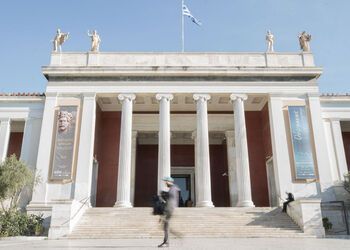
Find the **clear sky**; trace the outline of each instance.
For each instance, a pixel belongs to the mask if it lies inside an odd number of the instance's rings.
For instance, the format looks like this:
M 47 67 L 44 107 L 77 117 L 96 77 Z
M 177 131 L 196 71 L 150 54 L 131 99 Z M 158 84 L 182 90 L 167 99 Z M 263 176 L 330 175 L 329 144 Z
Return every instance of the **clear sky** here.
M 44 92 L 46 81 L 41 72 L 41 66 L 48 64 L 54 36 L 57 28 L 70 33 L 70 37 L 63 47 L 63 51 L 88 51 L 91 42 L 86 34 L 87 30 L 97 29 L 102 39 L 101 51 L 181 51 L 181 0 L 60 0 L 56 1 L 46 0 L 2 0 L 0 7 L 1 54 L 0 63 L 0 92 Z M 350 92 L 350 81 L 347 76 L 350 69 L 350 0 L 185 0 L 193 15 L 202 21 L 203 25 L 199 27 L 186 19 L 186 51 L 195 51 L 262 52 L 266 51 L 265 34 L 269 28 L 275 34 L 275 50 L 281 52 L 299 52 L 298 33 L 305 30 L 312 35 L 311 49 L 315 56 L 316 64 L 325 70 L 319 81 L 321 92 Z

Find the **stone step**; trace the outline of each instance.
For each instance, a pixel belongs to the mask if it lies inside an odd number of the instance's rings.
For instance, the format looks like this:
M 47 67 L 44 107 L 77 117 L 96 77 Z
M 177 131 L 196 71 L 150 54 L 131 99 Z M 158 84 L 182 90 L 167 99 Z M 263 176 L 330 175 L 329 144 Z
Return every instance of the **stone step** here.
M 182 237 L 310 237 L 310 235 L 303 233 L 300 229 L 286 214 L 282 214 L 280 209 L 272 208 L 177 208 L 171 220 L 171 229 Z M 104 238 L 143 238 L 162 237 L 163 233 L 159 221 L 160 216 L 153 216 L 151 208 L 130 208 L 126 209 L 116 208 L 92 208 L 87 210 L 68 238 L 85 238 L 89 239 Z

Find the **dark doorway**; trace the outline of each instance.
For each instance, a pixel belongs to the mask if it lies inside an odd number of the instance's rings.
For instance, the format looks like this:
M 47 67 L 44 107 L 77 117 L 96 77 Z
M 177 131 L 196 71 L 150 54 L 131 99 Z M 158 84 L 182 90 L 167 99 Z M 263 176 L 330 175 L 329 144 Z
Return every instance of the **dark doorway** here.
M 189 207 L 193 206 L 193 199 L 191 196 L 191 175 L 189 174 L 173 174 L 172 177 L 174 180 L 174 182 L 181 190 L 179 194 L 179 207 Z

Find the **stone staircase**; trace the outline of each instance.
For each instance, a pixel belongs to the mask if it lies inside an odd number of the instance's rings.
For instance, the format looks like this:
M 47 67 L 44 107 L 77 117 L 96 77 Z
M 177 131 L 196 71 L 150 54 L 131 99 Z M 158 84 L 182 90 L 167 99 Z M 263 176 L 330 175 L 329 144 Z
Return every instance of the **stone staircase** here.
M 281 210 L 276 208 L 177 208 L 171 221 L 170 227 L 171 237 L 238 237 L 242 238 L 253 237 L 313 237 L 313 236 L 302 232 L 289 216 L 281 212 Z M 155 238 L 162 237 L 163 234 L 161 226 L 158 221 L 159 217 L 151 214 L 152 208 L 90 208 L 84 214 L 71 234 L 65 237 L 73 239 L 91 239 L 146 238 Z

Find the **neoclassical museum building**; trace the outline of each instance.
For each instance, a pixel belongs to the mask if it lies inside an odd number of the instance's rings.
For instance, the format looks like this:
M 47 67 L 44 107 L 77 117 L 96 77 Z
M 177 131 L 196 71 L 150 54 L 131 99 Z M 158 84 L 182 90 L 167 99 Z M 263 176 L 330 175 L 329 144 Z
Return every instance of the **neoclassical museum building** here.
M 319 94 L 318 80 L 322 73 L 322 68 L 316 66 L 312 52 L 274 53 L 141 53 L 86 52 L 52 52 L 50 62 L 42 71 L 47 80 L 47 86 L 44 94 L 0 94 L 0 160 L 14 153 L 34 170 L 41 180 L 33 192 L 22 199 L 22 205 L 31 213 L 42 213 L 51 223 L 50 233 L 58 237 L 71 231 L 88 207 L 151 207 L 151 197 L 165 188 L 162 177 L 172 176 L 181 189 L 181 198 L 188 206 L 203 207 L 279 207 L 287 192 L 291 192 L 300 203 L 300 211 L 306 208 L 310 214 L 319 212 L 321 201 L 341 200 L 343 175 L 350 170 L 350 96 L 346 94 Z M 68 220 L 68 223 L 56 223 Z

